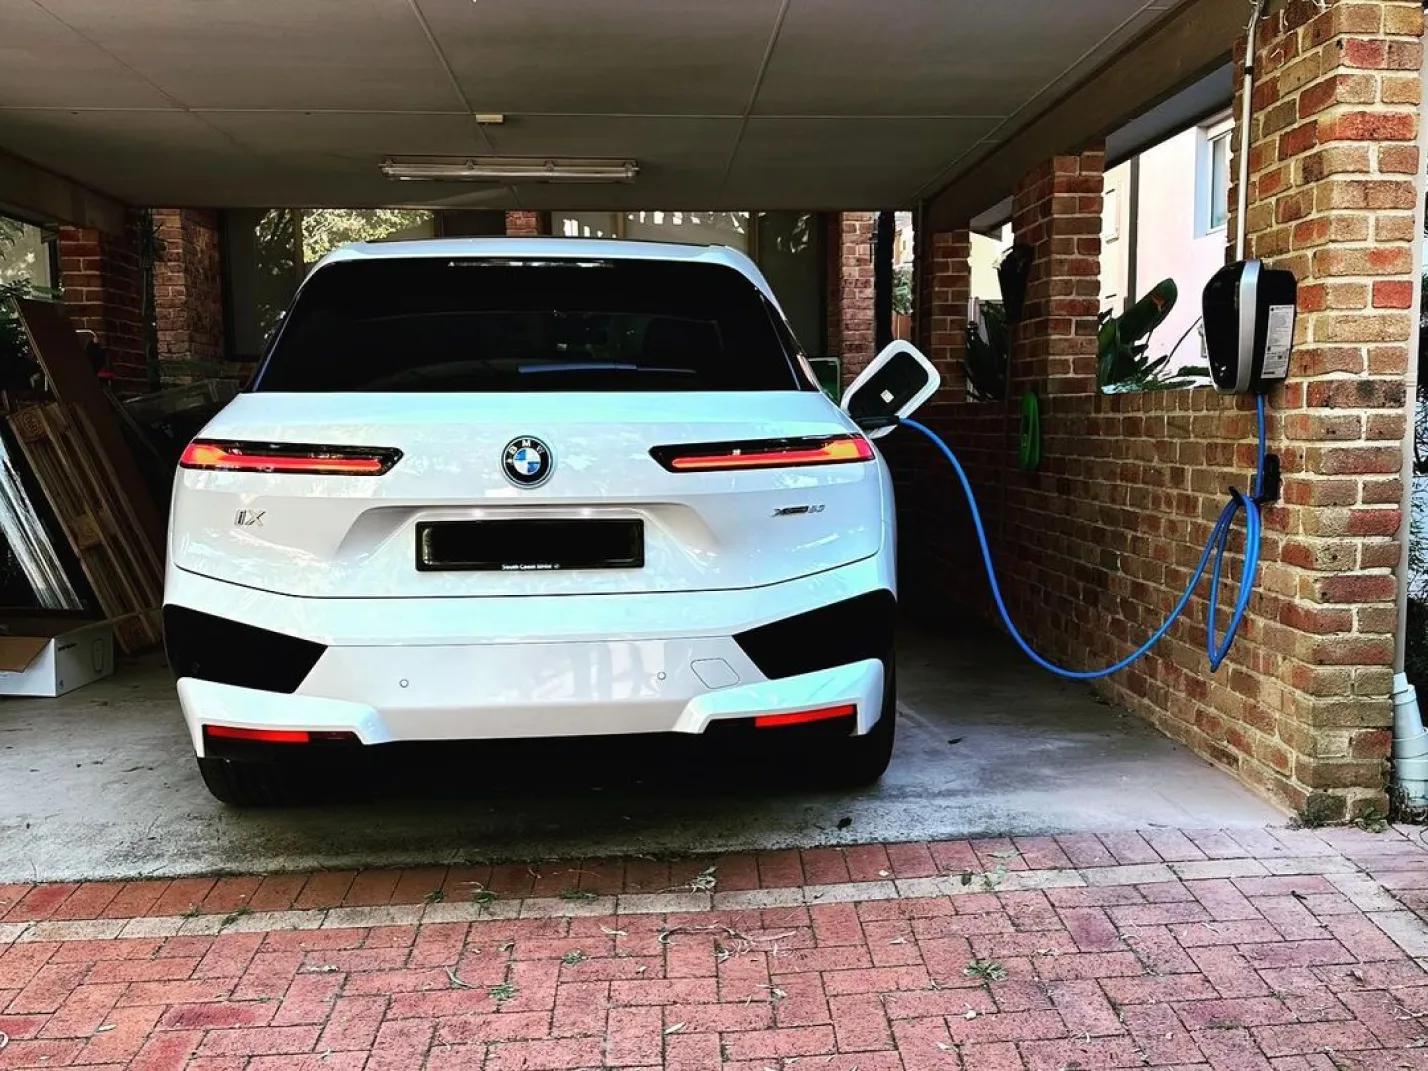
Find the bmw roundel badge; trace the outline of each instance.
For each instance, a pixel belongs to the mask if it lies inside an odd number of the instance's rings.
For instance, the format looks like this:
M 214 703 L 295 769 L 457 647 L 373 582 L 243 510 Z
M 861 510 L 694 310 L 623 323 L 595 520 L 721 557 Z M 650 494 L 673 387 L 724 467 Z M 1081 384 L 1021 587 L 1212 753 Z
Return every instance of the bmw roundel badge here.
M 548 480 L 553 470 L 553 462 L 550 450 L 544 442 L 534 437 L 524 436 L 511 440 L 506 446 L 503 453 L 503 470 L 508 480 L 520 487 L 531 488 L 539 486 Z

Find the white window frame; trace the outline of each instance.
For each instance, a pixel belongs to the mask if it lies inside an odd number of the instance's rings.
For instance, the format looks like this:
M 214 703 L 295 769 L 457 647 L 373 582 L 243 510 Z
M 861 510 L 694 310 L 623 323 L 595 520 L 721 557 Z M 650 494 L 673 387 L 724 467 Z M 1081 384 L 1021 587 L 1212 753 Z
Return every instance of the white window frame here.
M 1103 196 L 1103 229 L 1102 238 L 1103 242 L 1110 243 L 1118 242 L 1121 238 L 1122 192 L 1120 187 L 1105 189 Z
M 1201 237 L 1224 232 L 1228 226 L 1230 184 L 1229 169 L 1232 165 L 1232 146 L 1230 142 L 1234 127 L 1233 115 L 1227 114 L 1201 126 L 1198 130 L 1195 192 L 1196 202 L 1195 208 L 1196 236 Z M 1214 219 L 1214 144 L 1222 140 L 1225 147 L 1226 191 L 1225 217 L 1217 223 Z

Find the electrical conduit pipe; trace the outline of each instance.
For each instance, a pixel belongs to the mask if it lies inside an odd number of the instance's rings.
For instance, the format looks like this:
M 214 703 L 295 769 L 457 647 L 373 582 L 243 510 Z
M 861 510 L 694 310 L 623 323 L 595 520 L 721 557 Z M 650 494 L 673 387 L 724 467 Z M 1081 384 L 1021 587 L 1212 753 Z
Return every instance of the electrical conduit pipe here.
M 1421 344 L 1420 332 L 1410 329 L 1405 386 L 1406 421 L 1402 444 L 1400 550 L 1397 574 L 1397 611 L 1393 686 L 1392 690 L 1393 718 L 1392 763 L 1397 790 L 1404 803 L 1417 810 L 1428 806 L 1428 731 L 1425 727 L 1416 689 L 1405 674 L 1406 659 L 1416 445 L 1418 374 Z M 1410 324 L 1421 324 L 1425 217 L 1425 163 L 1428 159 L 1428 121 L 1420 114 L 1418 128 L 1418 165 L 1412 262 L 1414 285 Z M 1428 67 L 1419 72 L 1425 88 L 1428 92 Z

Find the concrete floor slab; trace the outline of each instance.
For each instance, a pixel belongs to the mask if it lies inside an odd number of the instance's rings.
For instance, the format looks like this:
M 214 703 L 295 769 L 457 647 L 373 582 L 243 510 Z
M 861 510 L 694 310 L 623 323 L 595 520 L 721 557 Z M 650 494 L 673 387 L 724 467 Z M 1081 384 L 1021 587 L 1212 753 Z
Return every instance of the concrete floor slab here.
M 235 811 L 212 801 L 198 779 L 167 671 L 154 663 L 127 666 L 114 678 L 59 699 L 0 701 L 0 883 L 450 863 L 461 861 L 752 850 L 800 846 L 1156 827 L 1229 828 L 1284 824 L 1286 816 L 1230 778 L 1130 715 L 1099 702 L 1084 686 L 1059 681 L 1031 667 L 1000 636 L 941 636 L 916 631 L 903 637 L 899 670 L 900 730 L 893 766 L 878 786 L 840 794 L 789 786 L 786 769 L 698 739 L 522 742 L 404 756 L 371 776 L 353 771 L 362 784 L 317 805 L 272 811 Z

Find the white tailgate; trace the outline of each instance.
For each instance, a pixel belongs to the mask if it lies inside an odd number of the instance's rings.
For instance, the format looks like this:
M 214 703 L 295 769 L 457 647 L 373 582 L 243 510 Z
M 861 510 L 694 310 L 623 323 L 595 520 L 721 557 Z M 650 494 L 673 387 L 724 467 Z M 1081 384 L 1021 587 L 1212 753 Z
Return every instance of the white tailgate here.
M 649 456 L 651 446 L 824 435 L 856 430 L 820 392 L 791 391 L 478 394 L 262 393 L 241 395 L 203 430 L 206 439 L 398 448 L 403 458 L 383 476 L 307 475 L 179 470 L 171 522 L 170 553 L 180 569 L 265 590 L 317 597 L 422 597 L 704 590 L 754 587 L 816 573 L 875 554 L 883 537 L 881 462 L 740 471 L 669 472 Z M 638 518 L 644 522 L 644 567 L 530 572 L 417 571 L 415 528 L 420 521 L 544 518 Z M 534 489 L 516 487 L 501 474 L 504 448 L 517 436 L 537 436 L 550 447 L 555 464 L 550 481 Z M 237 524 L 241 512 L 262 515 L 260 524 Z M 777 516 L 777 511 L 801 507 L 809 511 Z

